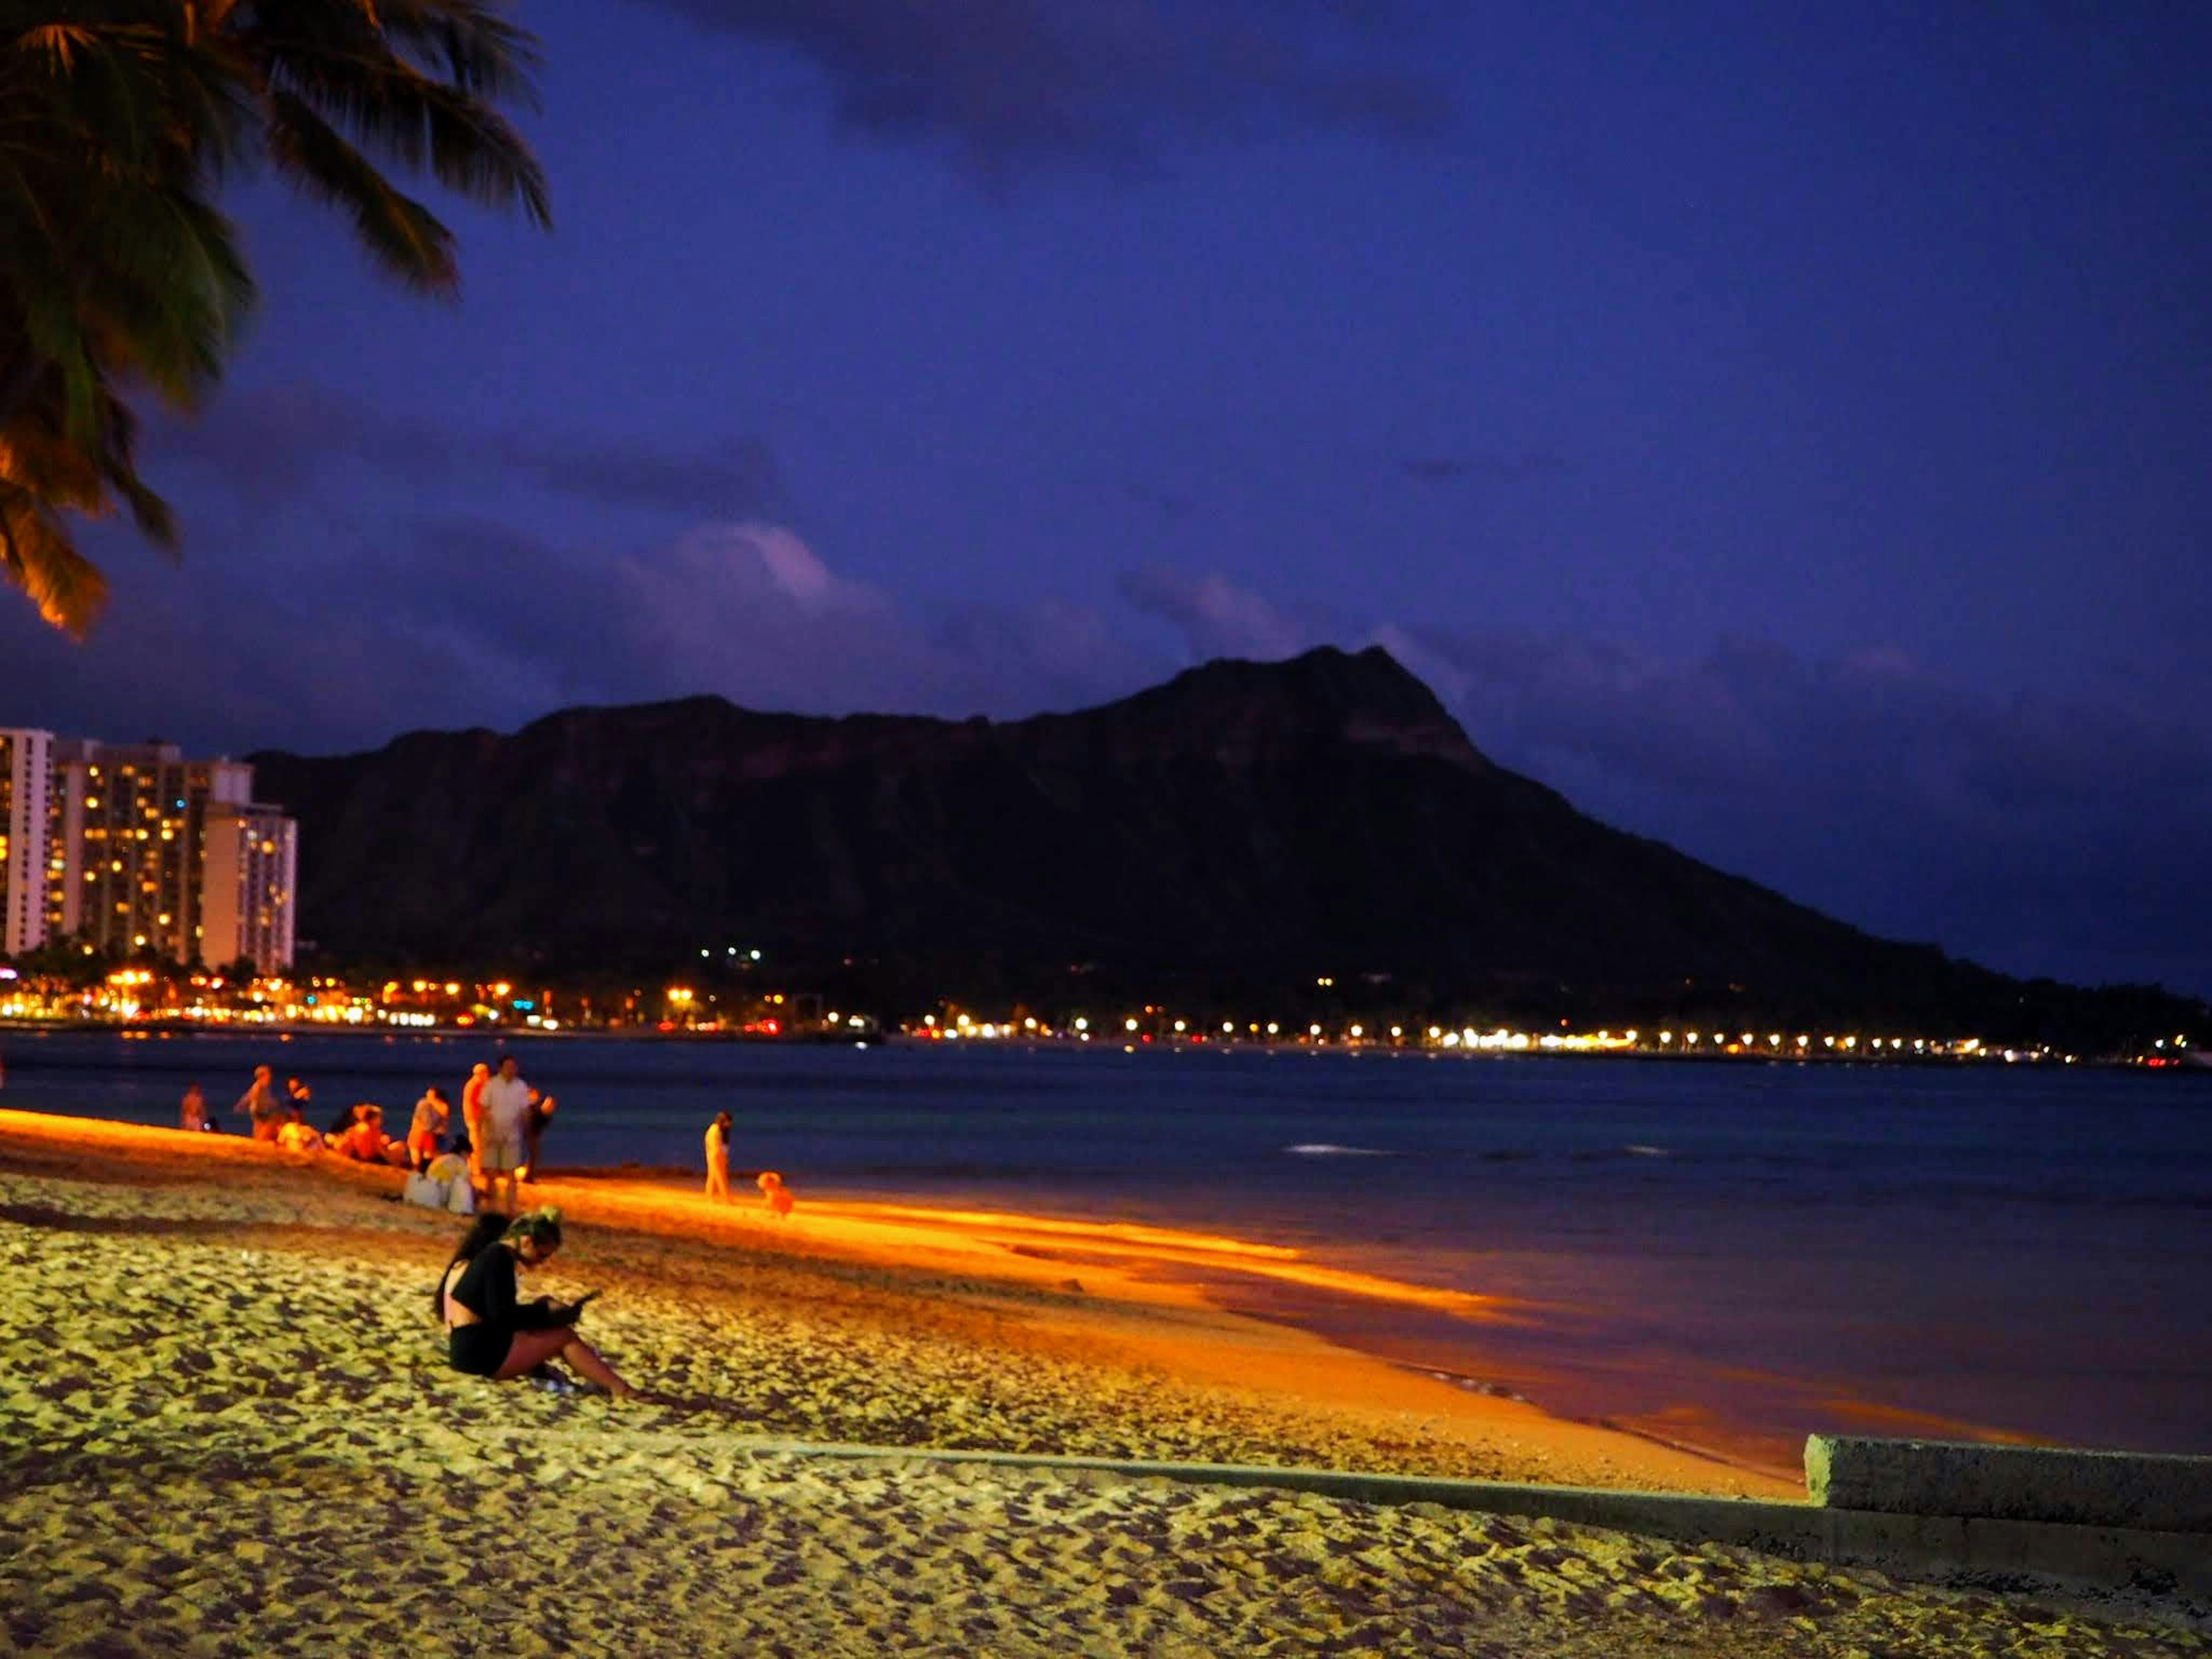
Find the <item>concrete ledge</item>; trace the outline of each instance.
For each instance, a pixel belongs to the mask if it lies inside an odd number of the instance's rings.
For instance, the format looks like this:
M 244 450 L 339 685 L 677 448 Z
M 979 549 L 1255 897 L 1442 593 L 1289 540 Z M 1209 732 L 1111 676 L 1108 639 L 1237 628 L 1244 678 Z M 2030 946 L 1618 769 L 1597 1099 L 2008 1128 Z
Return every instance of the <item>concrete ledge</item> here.
M 2201 1534 L 1953 1516 L 1920 1516 L 1758 1500 L 1297 1468 L 761 1440 L 743 1443 L 757 1455 L 1106 1474 L 1109 1476 L 1308 1492 L 1347 1501 L 1392 1505 L 1423 1503 L 1472 1512 L 1552 1519 L 1686 1545 L 1720 1543 L 1800 1560 L 1873 1568 L 1900 1577 L 2017 1584 L 2027 1579 L 2102 1591 L 2134 1591 L 2150 1597 L 2212 1598 L 2212 1552 Z
M 1808 1438 L 1805 1457 L 1808 1488 L 1814 1502 L 1838 1509 L 1902 1515 L 2056 1523 L 2166 1533 L 2212 1533 L 2212 1458 L 1929 1441 L 1815 1436 Z M 2212 1554 L 2212 1539 L 2202 1546 Z

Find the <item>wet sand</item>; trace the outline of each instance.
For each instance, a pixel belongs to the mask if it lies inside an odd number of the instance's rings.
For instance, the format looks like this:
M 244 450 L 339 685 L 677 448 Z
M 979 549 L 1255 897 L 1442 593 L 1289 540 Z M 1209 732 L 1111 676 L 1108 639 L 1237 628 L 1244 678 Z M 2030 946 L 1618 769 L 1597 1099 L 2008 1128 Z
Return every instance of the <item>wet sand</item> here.
M 534 1289 L 603 1291 L 584 1322 L 613 1362 L 660 1403 L 620 1407 L 468 1379 L 447 1370 L 427 1292 L 462 1223 L 387 1201 L 397 1176 L 210 1137 L 0 1114 L 0 1646 L 24 1653 L 644 1651 L 1107 1653 L 2185 1654 L 2212 1647 L 2179 1630 L 2117 1626 L 2075 1608 L 1917 1588 L 1717 1548 L 1690 1551 L 1565 1526 L 1247 1491 L 914 1462 L 836 1463 L 773 1450 L 790 1440 L 1291 1464 L 1778 1495 L 1787 1483 L 1459 1389 L 1208 1304 L 1201 1284 L 1149 1276 L 1158 1262 L 1239 1246 L 856 1206 L 804 1206 L 787 1223 L 623 1179 L 548 1182 L 537 1193 L 567 1212 L 570 1243 Z

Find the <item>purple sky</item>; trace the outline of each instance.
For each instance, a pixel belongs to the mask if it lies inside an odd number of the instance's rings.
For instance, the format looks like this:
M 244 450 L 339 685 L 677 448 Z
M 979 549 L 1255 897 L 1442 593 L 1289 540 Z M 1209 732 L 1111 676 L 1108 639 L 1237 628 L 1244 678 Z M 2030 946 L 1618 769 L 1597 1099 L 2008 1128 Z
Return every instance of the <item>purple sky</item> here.
M 441 308 L 380 283 L 330 219 L 267 188 L 238 195 L 268 297 L 233 382 L 198 427 L 157 433 L 149 468 L 187 520 L 182 569 L 108 530 L 88 538 L 117 580 L 112 614 L 81 651 L 0 605 L 0 721 L 220 748 L 354 749 L 419 726 L 514 726 L 558 706 L 714 690 L 755 707 L 1012 715 L 1118 696 L 1200 658 L 1382 641 L 1439 690 L 1481 747 L 1595 812 L 1884 933 L 1934 940 L 2009 970 L 2212 990 L 2212 7 L 1947 3 L 1466 6 L 1420 0 L 527 0 L 549 58 L 538 141 L 556 191 L 550 237 L 459 210 L 468 294 Z

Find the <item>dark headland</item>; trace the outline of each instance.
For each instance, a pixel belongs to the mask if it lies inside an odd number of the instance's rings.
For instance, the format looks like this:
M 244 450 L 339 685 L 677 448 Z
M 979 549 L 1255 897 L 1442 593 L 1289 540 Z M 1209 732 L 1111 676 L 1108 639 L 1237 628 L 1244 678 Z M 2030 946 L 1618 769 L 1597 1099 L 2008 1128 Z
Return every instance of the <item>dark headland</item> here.
M 1101 708 L 1006 722 L 863 715 L 834 719 L 751 712 L 716 697 L 555 713 L 517 732 L 413 732 L 373 753 L 315 758 L 269 751 L 252 757 L 266 790 L 301 823 L 301 933 L 333 963 L 532 965 L 563 975 L 671 970 L 732 940 L 889 1005 L 938 995 L 1271 997 L 1290 1014 L 1323 978 L 1337 1006 L 1483 1007 L 1515 1018 L 1866 1019 L 2094 1048 L 2191 1014 L 2198 1006 L 2136 988 L 2093 992 L 2000 975 L 1926 945 L 1885 940 L 1578 811 L 1557 793 L 1487 760 L 1427 687 L 1382 650 L 1319 649 L 1278 664 L 1217 660 Z

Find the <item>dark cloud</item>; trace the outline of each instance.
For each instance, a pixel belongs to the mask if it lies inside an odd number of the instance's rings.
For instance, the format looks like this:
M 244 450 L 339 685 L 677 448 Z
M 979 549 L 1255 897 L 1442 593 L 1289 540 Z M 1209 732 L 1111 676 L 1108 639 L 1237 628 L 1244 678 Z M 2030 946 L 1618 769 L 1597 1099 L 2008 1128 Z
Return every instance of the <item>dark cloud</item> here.
M 236 489 L 264 500 L 303 495 L 325 470 L 351 462 L 407 478 L 477 483 L 489 469 L 559 495 L 622 507 L 695 516 L 726 516 L 775 511 L 785 501 L 779 470 L 772 453 L 757 438 L 733 437 L 681 454 L 611 440 L 526 429 L 483 431 L 448 428 L 322 388 L 291 387 L 231 395 L 198 424 L 163 423 L 149 443 L 156 467 L 167 457 L 205 464 Z
M 1407 477 L 1424 483 L 1447 484 L 1474 478 L 1512 484 L 1568 471 L 1565 458 L 1553 453 L 1532 451 L 1512 454 L 1439 454 L 1409 457 L 1399 464 Z
M 1006 716 L 1097 702 L 1165 676 L 1176 664 L 1126 643 L 1111 617 L 1058 598 L 931 619 L 833 568 L 791 529 L 765 521 L 732 521 L 621 549 L 560 545 L 500 525 L 458 518 L 419 518 L 304 548 L 287 568 L 216 556 L 179 569 L 150 560 L 121 532 L 95 529 L 84 544 L 112 575 L 116 599 L 89 645 L 78 647 L 42 624 L 20 600 L 0 607 L 0 721 L 119 739 L 160 734 L 210 751 L 270 747 L 325 750 L 378 746 L 405 728 L 488 726 L 509 730 L 558 707 L 717 693 L 749 707 L 830 714 L 869 711 Z
M 1074 160 L 1146 168 L 1176 138 L 1285 123 L 1407 137 L 1437 132 L 1449 117 L 1445 82 L 1414 58 L 1416 33 L 1402 5 L 1354 0 L 1122 0 L 1087 5 L 1036 0 L 653 0 L 706 28 L 787 51 L 819 73 L 828 85 L 841 125 L 872 136 L 945 148 L 967 167 L 990 174 L 1030 162 Z

